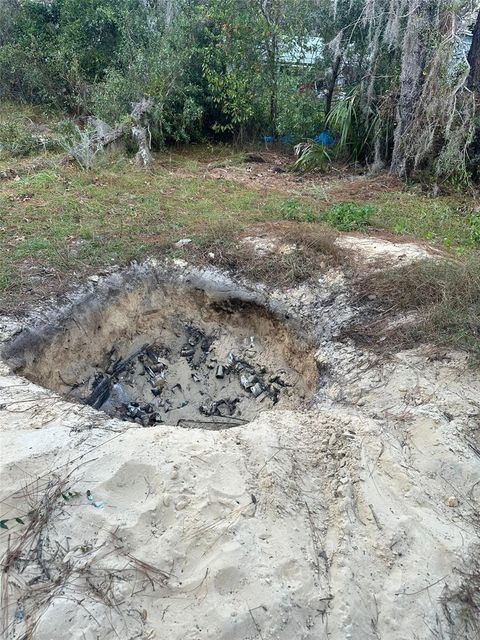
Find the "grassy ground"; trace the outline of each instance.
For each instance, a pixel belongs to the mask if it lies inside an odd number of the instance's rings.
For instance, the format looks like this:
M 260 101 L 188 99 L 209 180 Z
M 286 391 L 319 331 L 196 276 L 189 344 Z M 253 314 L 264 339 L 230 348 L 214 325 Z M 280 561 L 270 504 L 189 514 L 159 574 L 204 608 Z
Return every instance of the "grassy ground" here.
M 458 330 L 469 338 L 454 343 L 480 342 L 480 327 L 471 320 L 474 313 L 480 315 L 476 301 L 480 296 L 477 276 L 480 269 L 480 221 L 475 194 L 456 194 L 435 198 L 390 182 L 369 182 L 368 178 L 343 173 L 304 179 L 245 163 L 245 153 L 225 146 L 197 146 L 157 154 L 149 172 L 136 168 L 129 159 L 122 156 L 101 158 L 93 170 L 85 171 L 76 166 L 60 163 L 62 154 L 49 152 L 15 157 L 0 152 L 0 271 L 0 308 L 7 310 L 17 310 L 108 266 L 159 253 L 202 259 L 212 251 L 218 264 L 282 286 L 305 280 L 318 268 L 342 260 L 333 246 L 332 230 L 324 220 L 337 202 L 355 202 L 356 208 L 369 207 L 370 222 L 365 233 L 387 232 L 400 238 L 421 238 L 448 250 L 469 267 L 460 274 L 416 274 L 428 282 L 432 292 L 437 282 L 441 296 L 430 296 L 429 304 L 443 304 L 441 339 L 448 335 L 457 313 L 469 316 Z M 237 240 L 260 226 L 299 246 L 295 253 L 259 260 Z M 418 309 L 425 300 L 421 296 L 394 295 L 409 278 L 394 282 L 368 283 L 370 289 L 376 286 L 388 305 L 395 299 L 402 310 Z M 22 114 L 8 106 L 0 115 L 0 121 L 33 122 L 55 128 L 54 116 L 32 111 Z M 475 284 L 465 293 L 463 306 L 450 283 L 460 276 Z M 173 243 L 186 236 L 193 241 L 186 249 L 177 249 Z M 446 314 L 446 308 L 455 297 L 456 303 Z M 255 182 L 257 171 L 264 171 Z
M 135 168 L 125 160 L 114 161 L 89 172 L 70 167 L 38 172 L 3 184 L 0 199 L 2 259 L 1 287 L 11 290 L 22 285 L 17 276 L 26 262 L 42 264 L 64 272 L 82 268 L 97 268 L 113 263 L 124 262 L 147 253 L 155 253 L 185 236 L 200 238 L 212 224 L 231 222 L 236 232 L 255 222 L 281 219 L 283 198 L 274 194 L 264 195 L 227 181 L 210 180 L 200 177 L 182 177 L 169 168 L 169 163 L 162 157 L 150 174 Z
M 480 217 L 478 211 L 480 205 L 474 193 L 432 197 L 413 191 L 399 191 L 392 193 L 387 193 L 378 199 L 376 212 L 373 221 L 376 226 L 389 231 L 397 235 L 409 234 L 445 248 L 457 254 L 462 254 L 480 249 Z

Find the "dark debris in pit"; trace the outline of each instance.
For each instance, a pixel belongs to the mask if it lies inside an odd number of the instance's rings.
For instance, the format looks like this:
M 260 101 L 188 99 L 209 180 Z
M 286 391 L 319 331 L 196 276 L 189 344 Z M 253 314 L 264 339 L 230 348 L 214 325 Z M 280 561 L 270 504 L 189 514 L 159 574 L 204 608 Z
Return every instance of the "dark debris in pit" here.
M 217 335 L 208 335 L 199 328 L 187 322 L 166 345 L 159 339 L 152 343 L 147 343 L 122 359 L 115 348 L 109 354 L 109 364 L 102 370 L 97 370 L 87 383 L 83 401 L 93 407 L 104 411 L 109 415 L 137 423 L 146 427 L 164 423 L 188 428 L 193 427 L 220 429 L 237 426 L 250 420 L 263 410 L 272 408 L 284 394 L 291 394 L 290 388 L 296 383 L 286 370 L 270 371 L 261 361 L 262 348 L 255 337 L 251 337 L 225 356 L 221 356 Z

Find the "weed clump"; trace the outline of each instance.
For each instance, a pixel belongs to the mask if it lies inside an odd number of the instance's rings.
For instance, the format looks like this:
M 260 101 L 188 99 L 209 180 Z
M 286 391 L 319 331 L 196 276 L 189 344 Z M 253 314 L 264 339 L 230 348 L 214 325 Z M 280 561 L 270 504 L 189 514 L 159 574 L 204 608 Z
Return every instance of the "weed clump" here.
M 365 229 L 370 223 L 371 218 L 374 212 L 374 207 L 367 205 L 359 205 L 350 201 L 349 203 L 342 203 L 335 205 L 328 210 L 323 219 L 340 231 L 355 231 Z
M 268 253 L 259 252 L 249 243 L 240 241 L 232 223 L 221 223 L 210 226 L 207 232 L 193 242 L 182 248 L 183 255 L 201 264 L 212 262 L 216 266 L 254 281 L 261 282 L 274 287 L 291 287 L 307 281 L 323 270 L 341 263 L 344 256 L 335 243 L 336 234 L 320 225 L 312 225 L 307 222 L 287 222 L 275 227 L 275 233 L 270 236 L 275 246 Z
M 455 573 L 459 574 L 460 582 L 456 588 L 446 586 L 441 597 L 441 605 L 450 627 L 451 637 L 476 637 L 480 637 L 480 545 L 475 546 L 468 566 L 461 570 L 457 569 Z
M 480 246 L 480 215 L 476 214 L 469 219 L 471 238 L 473 244 Z
M 20 157 L 29 155 L 33 153 L 39 153 L 56 148 L 55 143 L 48 137 L 44 135 L 34 133 L 26 127 L 17 122 L 0 122 L 0 156 L 7 156 Z
M 280 208 L 281 215 L 284 220 L 303 222 L 315 222 L 317 219 L 317 215 L 309 206 L 302 202 L 292 199 L 288 199 L 281 203 Z

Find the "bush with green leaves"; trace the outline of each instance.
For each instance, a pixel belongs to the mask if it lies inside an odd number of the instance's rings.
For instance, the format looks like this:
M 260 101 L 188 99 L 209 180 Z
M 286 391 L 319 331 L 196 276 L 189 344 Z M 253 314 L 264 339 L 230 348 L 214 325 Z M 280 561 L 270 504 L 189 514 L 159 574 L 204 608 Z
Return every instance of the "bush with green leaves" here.
M 471 216 L 469 220 L 471 236 L 473 244 L 480 245 L 480 214 L 476 214 Z
M 149 127 L 154 148 L 170 142 L 184 142 L 201 137 L 234 138 L 240 142 L 257 139 L 267 134 L 287 134 L 299 139 L 316 134 L 321 126 L 323 109 L 313 92 L 299 93 L 298 86 L 306 71 L 285 68 L 279 62 L 281 44 L 303 42 L 311 32 L 312 17 L 316 12 L 313 0 L 273 0 L 267 4 L 245 0 L 210 0 L 200 3 L 189 0 L 168 3 L 137 0 L 51 0 L 47 2 L 3 0 L 10 5 L 8 27 L 0 41 L 0 97 L 55 106 L 77 114 L 94 115 L 115 126 L 129 119 L 132 103 L 147 95 L 156 104 L 149 114 Z
M 327 170 L 331 164 L 332 158 L 331 152 L 327 151 L 327 148 L 323 145 L 312 141 L 301 143 L 295 147 L 295 152 L 297 156 L 297 159 L 291 168 L 300 173 L 314 172 L 312 171 L 322 172 Z
M 279 88 L 278 123 L 278 131 L 280 135 L 291 136 L 294 143 L 314 137 L 322 131 L 324 123 L 322 101 L 314 90 L 299 91 L 299 87 L 302 82 L 302 75 L 285 72 L 281 77 Z
M 359 205 L 355 203 L 340 203 L 330 208 L 324 215 L 324 220 L 340 231 L 355 231 L 362 230 L 369 226 L 371 218 L 374 212 L 374 207 L 367 205 Z

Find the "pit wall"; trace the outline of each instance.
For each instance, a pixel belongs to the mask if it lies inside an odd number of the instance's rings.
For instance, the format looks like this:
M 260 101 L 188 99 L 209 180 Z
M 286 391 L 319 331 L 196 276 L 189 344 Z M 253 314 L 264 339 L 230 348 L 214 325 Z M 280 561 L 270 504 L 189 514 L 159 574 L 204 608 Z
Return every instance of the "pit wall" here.
M 2 356 L 12 369 L 36 383 L 61 394 L 69 394 L 73 386 L 91 374 L 96 367 L 106 367 L 108 355 L 114 345 L 119 346 L 124 355 L 147 342 L 153 342 L 165 331 L 171 331 L 177 318 L 188 320 L 205 330 L 212 330 L 219 325 L 246 338 L 255 334 L 262 342 L 278 352 L 298 373 L 305 391 L 310 394 L 314 391 L 318 381 L 318 372 L 313 356 L 314 340 L 289 313 L 288 309 L 276 303 L 270 303 L 267 296 L 255 289 L 237 286 L 213 271 L 192 271 L 155 265 L 134 265 L 125 271 L 117 273 L 90 285 L 76 295 L 70 304 L 59 311 L 55 310 L 48 313 L 46 318 L 27 327 L 3 347 Z

